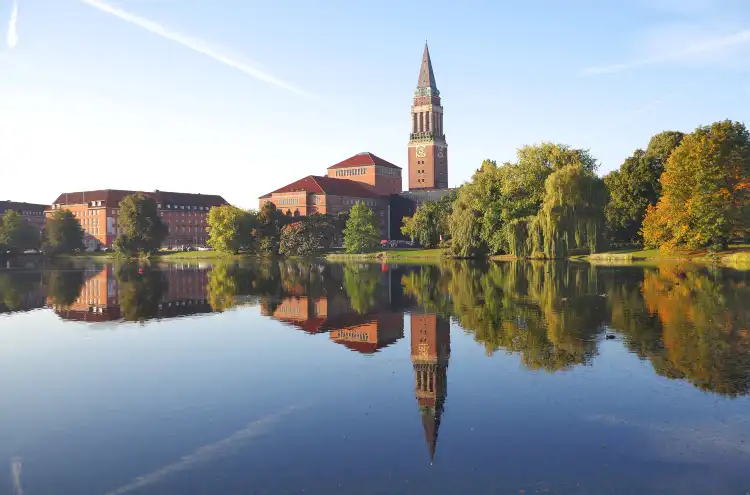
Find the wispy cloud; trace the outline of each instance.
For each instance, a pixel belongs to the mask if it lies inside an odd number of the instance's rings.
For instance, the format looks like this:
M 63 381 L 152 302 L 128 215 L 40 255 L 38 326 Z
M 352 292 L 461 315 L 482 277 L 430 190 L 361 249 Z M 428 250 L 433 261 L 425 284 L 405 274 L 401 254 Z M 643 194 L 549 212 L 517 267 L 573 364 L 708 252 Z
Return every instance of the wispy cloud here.
M 285 81 L 280 79 L 265 71 L 249 65 L 217 50 L 204 41 L 173 31 L 158 23 L 136 15 L 110 5 L 100 0 L 79 0 L 83 3 L 167 39 L 177 43 L 244 73 L 259 80 L 306 98 L 314 98 L 311 94 Z
M 672 50 L 638 58 L 623 62 L 589 67 L 584 69 L 582 73 L 591 75 L 617 73 L 637 69 L 648 66 L 660 65 L 683 62 L 695 62 L 701 60 L 709 60 L 712 56 L 722 53 L 726 54 L 727 50 L 750 44 L 750 28 L 732 34 L 705 38 L 698 41 L 680 40 L 678 48 Z
M 8 24 L 7 36 L 6 40 L 7 42 L 7 46 L 11 49 L 15 48 L 18 42 L 17 24 L 18 16 L 18 7 L 17 0 L 14 0 L 13 3 L 11 14 Z
M 21 483 L 22 465 L 22 460 L 16 457 L 12 459 L 11 464 L 11 474 L 13 486 L 13 490 L 14 495 L 23 495 L 24 493 Z

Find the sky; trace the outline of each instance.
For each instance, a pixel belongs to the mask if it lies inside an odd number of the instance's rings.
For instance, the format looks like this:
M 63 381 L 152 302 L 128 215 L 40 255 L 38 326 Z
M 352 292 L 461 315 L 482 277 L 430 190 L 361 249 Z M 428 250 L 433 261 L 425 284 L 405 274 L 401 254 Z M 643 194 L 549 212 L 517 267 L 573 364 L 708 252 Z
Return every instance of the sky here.
M 589 149 L 606 174 L 663 129 L 687 131 L 726 118 L 745 122 L 750 111 L 750 8 L 749 0 L 630 0 L 622 3 L 597 0 L 491 0 L 487 1 L 327 0 L 15 0 L 0 0 L 0 26 L 5 30 L 0 51 L 0 199 L 49 204 L 62 192 L 99 189 L 161 190 L 222 195 L 228 201 L 244 208 L 258 207 L 258 197 L 306 175 L 325 175 L 326 167 L 366 150 L 406 169 L 411 103 L 426 39 L 429 44 L 437 84 L 443 100 L 451 187 L 467 181 L 485 158 L 511 162 L 520 146 L 548 141 Z

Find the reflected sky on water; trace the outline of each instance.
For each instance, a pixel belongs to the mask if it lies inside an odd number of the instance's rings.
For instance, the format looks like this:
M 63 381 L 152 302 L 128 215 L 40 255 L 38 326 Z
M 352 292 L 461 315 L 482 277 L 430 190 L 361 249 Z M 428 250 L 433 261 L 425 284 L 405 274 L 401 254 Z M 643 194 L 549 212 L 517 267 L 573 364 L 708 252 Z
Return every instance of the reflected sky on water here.
M 533 493 L 592 494 L 671 493 L 742 494 L 750 491 L 750 304 L 750 272 L 675 264 L 647 267 L 595 267 L 580 263 L 448 263 L 424 266 L 271 261 L 244 265 L 67 265 L 14 267 L 0 273 L 0 493 L 151 494 L 236 493 Z

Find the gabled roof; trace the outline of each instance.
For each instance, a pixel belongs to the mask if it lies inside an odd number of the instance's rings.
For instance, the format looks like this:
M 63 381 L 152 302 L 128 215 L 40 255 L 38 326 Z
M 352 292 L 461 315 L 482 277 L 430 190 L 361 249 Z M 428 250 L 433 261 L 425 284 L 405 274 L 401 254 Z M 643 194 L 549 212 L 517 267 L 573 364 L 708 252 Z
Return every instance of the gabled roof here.
M 421 65 L 417 88 L 430 88 L 433 90 L 437 90 L 434 73 L 432 66 L 427 42 L 426 41 Z
M 382 196 L 367 185 L 353 180 L 310 175 L 278 189 L 261 197 L 261 199 L 265 198 L 269 198 L 274 194 L 297 192 L 303 191 L 307 193 L 364 198 L 369 198 Z
M 401 168 L 369 152 L 361 152 L 343 161 L 329 167 L 327 169 L 335 169 L 362 166 L 368 166 L 377 165 L 389 168 L 401 169 Z

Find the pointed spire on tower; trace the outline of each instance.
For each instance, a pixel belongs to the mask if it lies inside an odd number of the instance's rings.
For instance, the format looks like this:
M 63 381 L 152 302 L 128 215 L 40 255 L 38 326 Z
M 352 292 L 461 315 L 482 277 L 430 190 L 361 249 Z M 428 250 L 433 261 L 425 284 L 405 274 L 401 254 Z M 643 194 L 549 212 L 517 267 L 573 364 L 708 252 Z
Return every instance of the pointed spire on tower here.
M 425 45 L 419 76 L 417 88 L 428 88 L 437 91 L 437 87 L 435 82 L 435 78 L 431 62 L 427 41 L 425 41 Z
M 443 409 L 442 403 L 438 402 L 437 407 L 420 407 L 421 411 L 422 421 L 425 432 L 426 441 L 428 446 L 430 459 L 431 464 L 434 460 L 438 437 L 438 432 L 441 420 Z

